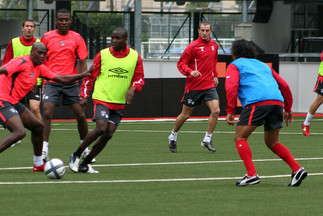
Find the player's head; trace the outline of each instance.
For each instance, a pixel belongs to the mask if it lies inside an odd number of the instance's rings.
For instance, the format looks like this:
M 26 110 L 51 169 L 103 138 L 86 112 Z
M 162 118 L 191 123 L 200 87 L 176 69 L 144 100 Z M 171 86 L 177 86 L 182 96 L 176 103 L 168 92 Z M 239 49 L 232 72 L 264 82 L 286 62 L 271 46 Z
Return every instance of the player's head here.
M 239 39 L 241 40 L 237 40 L 232 43 L 231 54 L 232 52 L 233 59 L 236 59 L 242 57 L 250 58 L 254 58 L 257 56 L 257 52 L 254 46 L 251 42 L 244 39 Z
M 22 24 L 22 28 L 23 36 L 27 39 L 29 39 L 33 37 L 35 30 L 35 22 L 32 20 L 25 20 Z
M 72 23 L 71 12 L 66 9 L 60 9 L 56 12 L 56 16 L 55 20 L 57 28 L 58 33 L 64 35 L 68 33 L 71 25 Z
M 119 28 L 114 29 L 111 34 L 111 46 L 112 46 L 114 50 L 123 50 L 125 48 L 128 36 L 128 33 L 126 29 L 121 27 L 117 27 Z
M 212 28 L 210 23 L 206 21 L 204 21 L 200 23 L 198 30 L 199 36 L 204 40 L 208 41 L 212 32 Z
M 37 42 L 35 43 L 34 43 L 30 53 L 30 57 L 34 65 L 38 65 L 42 64 L 46 56 L 47 52 L 47 47 L 41 42 Z

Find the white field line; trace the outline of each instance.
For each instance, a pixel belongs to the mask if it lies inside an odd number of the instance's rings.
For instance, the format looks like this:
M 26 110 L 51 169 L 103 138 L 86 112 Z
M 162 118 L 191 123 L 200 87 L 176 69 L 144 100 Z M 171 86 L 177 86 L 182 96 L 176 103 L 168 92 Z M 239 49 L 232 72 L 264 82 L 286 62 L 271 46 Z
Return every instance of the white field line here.
M 104 183 L 134 183 L 157 182 L 166 182 L 189 181 L 207 181 L 214 180 L 212 181 L 223 180 L 232 180 L 239 179 L 242 177 L 215 177 L 211 178 L 187 178 L 165 179 L 149 179 L 127 180 L 102 180 L 98 181 L 94 180 L 88 181 L 66 181 L 62 180 L 50 181 L 21 182 L 0 182 L 0 185 L 19 185 L 42 184 L 81 184 Z M 185 162 L 174 162 L 152 163 L 142 163 L 120 164 L 110 164 L 92 165 L 95 167 L 109 167 L 132 166 L 149 166 L 172 165 L 182 165 L 193 164 L 228 163 L 234 163 L 243 162 L 240 160 L 229 160 L 225 161 L 207 161 Z M 260 176 L 261 179 L 268 178 L 275 178 L 290 177 L 290 173 L 285 175 L 280 175 Z M 15 167 L 11 168 L 0 168 L 0 171 L 11 170 L 32 169 L 32 167 Z M 254 162 L 265 162 L 278 161 L 282 159 L 255 159 Z M 304 160 L 323 160 L 323 156 L 318 158 L 296 158 L 297 161 Z M 315 176 L 319 176 L 323 175 L 323 173 L 309 173 L 309 175 Z
M 127 180 L 100 180 L 78 181 L 66 181 L 62 180 L 50 181 L 46 181 L 24 182 L 0 182 L 0 185 L 20 185 L 41 184 L 83 184 L 104 183 L 137 183 L 158 182 L 173 182 L 194 181 L 208 181 L 229 180 L 237 180 L 242 178 L 240 177 L 215 177 L 213 178 L 188 178 L 166 179 L 149 179 Z M 258 176 L 262 179 L 271 178 L 277 178 L 290 177 L 290 175 L 272 175 L 270 176 Z M 319 176 L 323 175 L 323 173 L 310 173 L 307 175 L 312 176 Z
M 91 165 L 94 167 L 117 167 L 136 166 L 154 166 L 173 165 L 182 165 L 199 164 L 203 164 L 222 163 L 242 163 L 242 161 L 240 160 L 227 160 L 225 161 L 200 161 L 174 162 L 170 162 L 150 163 L 138 163 L 118 164 L 101 164 Z M 12 167 L 10 168 L 0 168 L 0 171 L 11 170 L 23 170 L 32 169 L 32 167 Z M 257 162 L 270 162 L 281 161 L 281 159 L 255 159 L 252 161 Z M 323 157 L 318 157 L 316 158 L 296 158 L 294 159 L 298 161 L 317 160 L 323 160 Z M 68 168 L 68 166 L 65 167 Z

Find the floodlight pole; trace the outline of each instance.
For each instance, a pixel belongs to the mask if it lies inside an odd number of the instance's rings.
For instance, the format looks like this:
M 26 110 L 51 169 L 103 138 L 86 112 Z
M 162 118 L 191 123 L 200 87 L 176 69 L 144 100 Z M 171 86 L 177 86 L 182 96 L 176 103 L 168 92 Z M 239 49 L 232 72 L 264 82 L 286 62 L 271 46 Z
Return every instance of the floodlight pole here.
M 135 0 L 135 8 L 134 6 L 135 12 L 134 10 L 135 16 L 135 32 L 134 45 L 135 50 L 141 55 L 141 39 L 142 21 L 142 12 L 141 14 L 142 6 L 142 0 Z

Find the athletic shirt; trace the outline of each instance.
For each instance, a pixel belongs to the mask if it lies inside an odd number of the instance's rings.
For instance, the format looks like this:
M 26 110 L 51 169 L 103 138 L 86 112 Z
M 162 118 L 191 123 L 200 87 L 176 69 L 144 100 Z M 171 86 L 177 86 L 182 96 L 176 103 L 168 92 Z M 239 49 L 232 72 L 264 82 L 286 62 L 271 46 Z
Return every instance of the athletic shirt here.
M 321 61 L 319 69 L 319 75 L 322 76 L 323 76 L 323 53 L 322 51 L 321 57 Z
M 80 60 L 86 59 L 88 55 L 88 51 L 84 40 L 79 33 L 69 30 L 68 35 L 62 35 L 57 32 L 57 30 L 53 30 L 44 34 L 41 40 L 46 46 L 48 50 L 46 59 L 44 63 L 49 69 L 60 75 L 71 75 L 78 74 L 76 58 L 78 56 Z
M 203 90 L 215 87 L 214 81 L 214 77 L 218 77 L 218 72 L 217 74 L 216 65 L 218 60 L 218 56 L 217 49 L 218 51 L 218 46 L 216 42 L 211 40 L 211 38 L 207 41 L 204 40 L 199 37 L 199 38 L 188 45 L 188 46 L 182 54 L 177 64 L 177 68 L 183 75 L 187 76 L 185 89 L 190 90 Z M 190 75 L 191 71 L 194 71 L 197 70 L 203 75 L 198 77 L 194 77 Z
M 20 37 L 17 37 L 12 39 L 13 59 L 14 58 L 25 55 L 29 55 L 31 51 L 33 44 L 27 46 L 21 43 Z M 37 80 L 37 85 L 41 85 L 43 79 L 39 78 Z M 34 43 L 36 42 L 40 42 L 40 39 L 36 39 Z
M 284 99 L 280 91 L 277 83 L 272 74 L 270 67 L 264 63 L 256 59 L 246 58 L 239 58 L 234 60 L 231 64 L 235 65 L 239 71 L 240 78 L 239 83 L 238 97 L 243 107 L 247 105 L 252 104 L 263 101 L 270 100 L 275 100 L 279 101 L 284 102 Z
M 32 62 L 29 55 L 18 57 L 13 59 L 9 62 L 3 66 L 7 70 L 8 74 L 0 74 L 0 101 L 7 101 L 13 104 L 17 104 L 22 98 L 24 98 L 33 87 L 35 83 L 37 78 L 40 77 L 50 79 L 54 78 L 58 75 L 49 70 L 45 65 L 41 65 L 35 66 Z
M 130 87 L 131 83 L 137 63 L 138 59 L 138 53 L 134 50 L 130 48 L 129 54 L 123 58 L 117 58 L 113 56 L 108 48 L 99 51 L 101 52 L 101 72 L 97 78 L 95 83 L 94 90 L 92 97 L 94 99 L 110 103 L 121 104 L 126 104 L 126 93 Z

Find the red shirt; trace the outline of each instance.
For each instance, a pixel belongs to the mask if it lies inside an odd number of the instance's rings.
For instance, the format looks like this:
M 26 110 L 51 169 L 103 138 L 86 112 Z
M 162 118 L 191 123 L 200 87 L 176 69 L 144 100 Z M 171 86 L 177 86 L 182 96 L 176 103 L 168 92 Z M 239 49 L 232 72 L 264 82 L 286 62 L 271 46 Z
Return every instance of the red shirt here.
M 89 91 L 93 89 L 93 83 L 99 75 L 101 71 L 101 52 L 99 52 L 95 57 L 93 62 L 92 65 L 95 65 L 95 69 L 91 71 L 91 76 L 84 78 L 83 82 L 81 86 L 80 95 L 83 99 L 89 97 Z M 144 86 L 144 73 L 142 60 L 139 54 L 137 63 L 134 74 L 132 79 L 131 86 L 132 88 L 132 86 L 136 87 L 136 92 L 140 92 L 142 89 L 143 84 Z M 121 104 L 114 104 L 101 101 L 97 100 L 93 100 L 94 104 L 102 104 L 108 107 L 109 109 L 114 110 L 119 110 L 124 109 L 125 105 Z M 129 51 L 130 51 L 128 46 L 123 50 L 119 51 L 115 51 L 111 46 L 109 49 L 113 56 L 117 58 L 122 58 L 126 57 L 129 53 Z
M 82 60 L 86 59 L 88 55 L 88 51 L 84 40 L 79 33 L 70 30 L 67 35 L 60 35 L 57 30 L 53 30 L 46 33 L 42 36 L 41 40 L 46 46 L 48 50 L 47 55 L 46 61 L 44 63 L 49 69 L 60 75 L 69 75 L 78 74 L 76 61 L 77 55 L 81 61 Z
M 50 79 L 54 79 L 57 75 L 44 65 L 34 66 L 31 60 L 29 55 L 24 55 L 26 56 L 17 57 L 12 60 L 8 63 L 3 66 L 7 70 L 8 74 L 0 74 L 0 101 L 7 101 L 13 104 L 17 104 L 22 98 L 24 98 L 33 87 L 36 82 L 37 78 L 40 77 Z
M 6 50 L 6 54 L 5 52 L 2 62 L 2 66 L 3 65 L 7 63 L 12 59 L 13 59 L 13 54 L 12 39 L 7 46 Z M 21 36 L 20 39 L 21 43 L 25 46 L 29 46 L 33 45 L 36 41 L 36 39 L 37 38 L 33 37 L 29 39 L 27 39 L 23 36 Z
M 226 81 L 225 86 L 227 97 L 227 101 L 226 112 L 229 114 L 234 114 L 235 112 L 235 108 L 237 103 L 237 99 L 239 87 L 239 83 L 240 77 L 239 71 L 235 65 L 231 64 L 228 65 L 226 72 L 226 76 L 230 76 L 230 82 Z M 289 86 L 285 80 L 281 78 L 277 72 L 275 72 L 271 67 L 272 74 L 278 85 L 284 99 L 284 104 L 284 108 L 286 112 L 291 112 L 291 108 L 293 103 L 293 100 L 291 92 Z M 278 101 L 268 100 L 264 101 L 263 101 L 252 104 L 252 105 L 256 106 L 267 105 L 282 105 L 283 107 L 283 104 Z
M 218 77 L 218 73 L 216 69 L 216 65 L 218 60 L 218 56 L 217 49 L 218 51 L 218 46 L 216 42 L 209 39 L 209 41 L 205 41 L 199 37 L 199 38 L 188 45 L 188 46 L 182 54 L 177 64 L 177 68 L 183 75 L 187 76 L 185 89 L 190 90 L 203 90 L 215 87 L 214 81 L 214 77 Z M 198 77 L 194 77 L 190 75 L 190 72 L 194 71 L 197 70 L 203 75 Z

